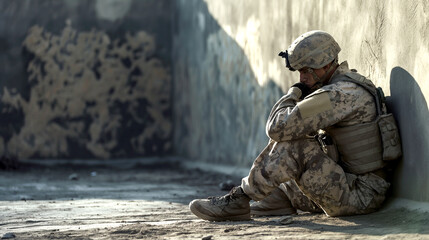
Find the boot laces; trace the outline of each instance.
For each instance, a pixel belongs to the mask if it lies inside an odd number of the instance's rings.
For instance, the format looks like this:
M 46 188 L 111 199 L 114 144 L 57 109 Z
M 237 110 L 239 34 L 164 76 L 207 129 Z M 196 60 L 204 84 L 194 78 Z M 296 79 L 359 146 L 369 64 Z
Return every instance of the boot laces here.
M 208 198 L 211 202 L 214 205 L 218 205 L 229 204 L 229 202 L 233 201 L 241 196 L 243 194 L 241 194 L 238 192 L 237 192 L 239 188 L 233 188 L 229 193 L 223 196 L 219 197 L 210 197 Z

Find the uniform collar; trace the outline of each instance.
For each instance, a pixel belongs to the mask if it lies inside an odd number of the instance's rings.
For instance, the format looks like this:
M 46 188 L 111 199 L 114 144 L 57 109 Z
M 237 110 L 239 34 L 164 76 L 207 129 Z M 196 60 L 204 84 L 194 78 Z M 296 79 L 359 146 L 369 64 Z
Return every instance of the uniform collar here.
M 350 72 L 349 65 L 348 67 L 348 63 L 349 62 L 345 61 L 341 63 L 337 68 L 329 80 L 328 83 L 329 84 L 331 83 L 332 79 L 334 79 L 336 76 L 344 74 L 348 72 Z

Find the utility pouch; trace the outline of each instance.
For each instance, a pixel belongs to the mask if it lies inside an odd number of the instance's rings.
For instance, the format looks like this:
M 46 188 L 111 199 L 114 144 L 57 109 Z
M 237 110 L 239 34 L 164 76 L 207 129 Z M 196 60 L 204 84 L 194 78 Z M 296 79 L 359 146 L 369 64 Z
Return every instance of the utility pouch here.
M 386 113 L 383 109 L 383 105 L 385 102 L 385 97 L 383 91 L 380 87 L 376 88 L 371 81 L 362 76 L 355 73 L 350 73 L 346 74 L 349 78 L 347 81 L 353 82 L 361 86 L 367 90 L 374 98 L 376 104 L 377 114 L 378 116 L 376 121 L 377 121 L 382 142 L 383 154 L 383 161 L 389 161 L 397 159 L 402 156 L 402 152 L 400 138 L 398 129 L 394 118 L 391 113 Z
M 380 133 L 382 139 L 383 153 L 383 160 L 388 161 L 397 159 L 402 156 L 402 152 L 400 138 L 398 129 L 394 118 L 392 114 L 387 114 L 379 115 L 377 122 L 379 127 Z

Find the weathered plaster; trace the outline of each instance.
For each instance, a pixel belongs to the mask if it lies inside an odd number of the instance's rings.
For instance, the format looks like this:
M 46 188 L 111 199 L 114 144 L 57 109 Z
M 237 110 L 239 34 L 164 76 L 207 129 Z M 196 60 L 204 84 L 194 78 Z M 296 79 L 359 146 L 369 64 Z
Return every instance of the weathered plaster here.
M 429 2 L 421 0 L 401 1 L 342 0 L 300 1 L 285 0 L 261 1 L 194 0 L 175 2 L 175 27 L 173 45 L 175 100 L 174 140 L 176 152 L 204 161 L 228 163 L 249 166 L 268 140 L 264 133 L 266 114 L 276 99 L 298 80 L 298 74 L 286 70 L 282 59 L 277 56 L 278 52 L 285 50 L 293 40 L 303 33 L 315 29 L 325 30 L 333 35 L 342 48 L 339 61 L 347 60 L 350 66 L 370 78 L 383 89 L 389 100 L 391 111 L 397 116 L 405 149 L 403 163 L 400 167 L 394 185 L 396 194 L 402 197 L 429 201 L 429 186 L 426 175 L 429 170 L 427 146 L 429 128 L 426 123 L 428 112 L 426 101 L 429 96 L 429 77 L 427 71 L 429 67 Z M 198 19 L 205 19 L 205 28 L 196 27 Z M 185 118 L 180 117 L 183 109 L 187 113 Z M 395 71 L 398 67 L 408 74 Z M 421 134 L 417 139 L 414 134 Z
M 28 63 L 29 82 L 32 86 L 29 101 L 24 100 L 19 93 L 11 94 L 7 88 L 3 88 L 2 102 L 13 108 L 22 110 L 25 119 L 23 127 L 5 143 L 9 152 L 14 153 L 20 158 L 39 157 L 65 157 L 73 155 L 69 146 L 71 141 L 88 151 L 95 157 L 104 158 L 126 155 L 126 149 L 132 149 L 136 155 L 160 152 L 168 152 L 171 147 L 169 139 L 171 132 L 171 122 L 168 113 L 170 106 L 170 73 L 153 55 L 157 49 L 154 38 L 145 32 L 126 34 L 123 39 L 111 39 L 101 31 L 79 32 L 67 26 L 59 36 L 49 33 L 39 26 L 34 26 L 29 31 L 23 45 L 35 57 Z
M 268 141 L 264 131 L 265 121 L 271 106 L 298 78 L 298 74 L 286 70 L 282 59 L 277 56 L 299 35 L 310 30 L 321 29 L 330 32 L 341 45 L 340 61 L 347 60 L 352 68 L 369 77 L 385 91 L 391 111 L 397 116 L 404 147 L 404 158 L 399 167 L 394 184 L 396 195 L 417 200 L 429 201 L 428 160 L 429 128 L 427 124 L 429 88 L 429 2 L 422 0 L 396 1 L 350 0 L 274 0 L 270 1 L 248 0 L 146 0 L 72 1 L 28 0 L 24 1 L 0 1 L 0 99 L 0 152 L 32 158 L 39 157 L 129 157 L 153 154 L 164 154 L 174 147 L 174 153 L 201 161 L 249 166 Z M 170 82 L 169 69 L 171 56 L 174 81 Z M 173 121 L 169 118 L 173 111 Z

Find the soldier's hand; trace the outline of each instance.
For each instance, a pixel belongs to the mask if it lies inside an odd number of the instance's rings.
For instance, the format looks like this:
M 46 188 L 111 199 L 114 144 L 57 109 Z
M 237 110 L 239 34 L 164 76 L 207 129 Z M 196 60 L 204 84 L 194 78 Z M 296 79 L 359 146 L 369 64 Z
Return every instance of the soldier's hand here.
M 305 83 L 298 82 L 291 86 L 294 87 L 296 87 L 300 89 L 302 93 L 302 94 L 299 98 L 299 99 L 303 99 L 304 98 L 311 93 L 311 89 L 304 84 Z

